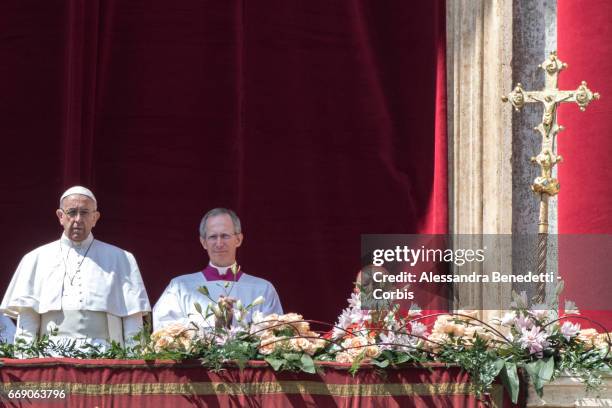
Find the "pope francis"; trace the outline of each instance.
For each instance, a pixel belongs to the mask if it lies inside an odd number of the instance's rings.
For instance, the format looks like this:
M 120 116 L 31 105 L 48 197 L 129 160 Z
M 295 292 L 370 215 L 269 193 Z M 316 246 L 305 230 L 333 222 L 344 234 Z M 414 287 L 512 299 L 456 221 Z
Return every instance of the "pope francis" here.
M 131 339 L 143 326 L 143 315 L 151 310 L 146 291 L 135 258 L 131 253 L 96 239 L 91 232 L 100 217 L 95 196 L 89 189 L 76 185 L 62 194 L 56 214 L 64 231 L 60 239 L 35 249 L 23 257 L 15 272 L 0 306 L 0 312 L 17 319 L 15 338 L 31 342 L 40 335 L 48 334 L 56 342 L 66 339 L 77 340 L 77 344 L 96 344 L 104 351 L 113 340 L 123 345 L 131 343 Z

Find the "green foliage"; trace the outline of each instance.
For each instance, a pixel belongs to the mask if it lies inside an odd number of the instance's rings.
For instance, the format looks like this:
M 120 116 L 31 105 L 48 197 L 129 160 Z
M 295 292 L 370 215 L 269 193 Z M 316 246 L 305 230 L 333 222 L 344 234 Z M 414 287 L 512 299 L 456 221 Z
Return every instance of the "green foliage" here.
M 286 370 L 291 371 L 301 371 L 313 374 L 316 372 L 314 361 L 311 356 L 306 353 L 290 352 L 282 350 L 278 350 L 263 358 L 276 371 Z
M 487 348 L 486 342 L 478 337 L 471 346 L 466 344 L 458 338 L 456 344 L 445 344 L 442 348 L 438 356 L 439 360 L 448 364 L 457 365 L 469 373 L 472 384 L 472 390 L 476 395 L 480 397 L 490 389 L 491 385 L 501 370 L 501 366 L 498 356 L 496 352 Z
M 349 373 L 354 376 L 355 376 L 361 364 L 365 357 L 365 350 L 364 350 L 357 356 L 356 356 L 352 363 L 350 368 L 349 369 Z
M 382 369 L 389 368 L 398 368 L 403 365 L 410 364 L 423 364 L 430 360 L 424 352 L 408 352 L 388 349 L 382 351 L 378 357 L 375 358 L 370 362 L 375 366 Z
M 518 401 L 518 398 L 520 383 L 517 370 L 517 365 L 513 362 L 507 362 L 502 359 L 498 359 L 497 363 L 500 368 L 500 377 L 504 386 L 510 395 L 512 401 L 515 405 Z
M 244 338 L 229 339 L 223 346 L 214 346 L 201 344 L 198 354 L 200 360 L 203 366 L 215 371 L 222 370 L 224 366 L 230 362 L 237 365 L 241 370 L 245 367 L 248 361 L 256 359 L 258 350 L 256 344 Z
M 65 340 L 55 341 L 51 339 L 49 335 L 42 335 L 30 344 L 19 338 L 14 344 L 0 343 L 0 357 L 5 358 L 19 358 L 60 357 L 67 357 L 87 359 L 108 358 L 105 353 L 117 353 L 124 354 L 121 346 L 115 343 L 110 346 L 108 352 L 102 352 L 100 346 L 89 344 L 80 344 L 75 340 Z
M 538 395 L 542 397 L 543 393 L 543 389 L 544 385 L 552 379 L 554 372 L 554 357 L 550 357 L 546 359 L 539 359 L 535 361 L 528 363 L 524 364 L 524 367 L 530 378 Z
M 556 362 L 556 370 L 559 372 L 563 371 L 579 377 L 586 386 L 588 390 L 595 390 L 602 386 L 602 374 L 611 372 L 611 360 L 606 348 L 602 349 L 591 348 L 587 349 L 583 343 L 573 341 L 571 346 L 561 354 L 558 362 Z
M 275 336 L 280 337 L 286 337 L 291 338 L 297 335 L 299 335 L 299 333 L 296 328 L 295 330 L 294 328 L 288 325 L 278 329 L 273 329 L 273 332 Z
M 194 302 L 194 306 L 198 314 L 199 313 L 201 315 L 203 311 L 202 308 L 201 304 L 197 302 Z

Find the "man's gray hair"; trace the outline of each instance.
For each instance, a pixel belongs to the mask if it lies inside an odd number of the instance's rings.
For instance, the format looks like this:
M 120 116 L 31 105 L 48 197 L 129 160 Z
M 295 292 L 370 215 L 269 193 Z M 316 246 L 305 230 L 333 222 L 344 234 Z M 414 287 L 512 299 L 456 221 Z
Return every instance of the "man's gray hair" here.
M 199 233 L 202 238 L 206 238 L 206 224 L 208 220 L 212 217 L 225 214 L 230 216 L 234 227 L 234 233 L 237 234 L 241 233 L 241 223 L 239 218 L 234 211 L 230 209 L 222 208 L 214 208 L 206 213 L 202 219 L 199 226 Z

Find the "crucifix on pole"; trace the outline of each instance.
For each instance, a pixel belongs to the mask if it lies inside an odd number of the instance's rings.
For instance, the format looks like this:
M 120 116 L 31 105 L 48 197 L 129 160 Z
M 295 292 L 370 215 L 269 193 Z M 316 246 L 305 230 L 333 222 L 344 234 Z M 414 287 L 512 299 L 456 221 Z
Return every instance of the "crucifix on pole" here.
M 599 94 L 591 91 L 584 80 L 576 90 L 558 90 L 558 83 L 559 73 L 568 66 L 557 58 L 556 52 L 552 52 L 549 56 L 539 67 L 544 70 L 546 76 L 544 89 L 537 91 L 525 91 L 519 83 L 509 95 L 501 99 L 505 102 L 510 102 L 517 112 L 527 103 L 542 103 L 544 107 L 542 122 L 533 129 L 539 132 L 542 138 L 542 145 L 541 150 L 537 156 L 531 158 L 532 162 L 540 166 L 540 176 L 536 177 L 531 187 L 534 192 L 539 195 L 538 250 L 537 274 L 546 274 L 546 269 L 548 238 L 548 202 L 550 197 L 554 196 L 559 192 L 560 186 L 558 181 L 552 174 L 554 166 L 562 161 L 562 157 L 556 154 L 555 140 L 557 133 L 565 129 L 557 123 L 557 108 L 561 102 L 575 102 L 583 112 L 591 101 L 599 98 Z M 546 287 L 545 282 L 538 282 L 537 295 L 538 302 L 543 302 L 545 298 Z

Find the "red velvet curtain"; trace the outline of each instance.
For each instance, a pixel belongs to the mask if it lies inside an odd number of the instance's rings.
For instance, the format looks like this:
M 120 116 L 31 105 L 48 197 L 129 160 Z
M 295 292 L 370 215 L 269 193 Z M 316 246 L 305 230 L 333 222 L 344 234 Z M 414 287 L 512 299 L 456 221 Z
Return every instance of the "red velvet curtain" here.
M 558 0 L 558 48 L 560 60 L 568 63 L 569 68 L 562 73 L 559 83 L 560 89 L 576 89 L 582 80 L 586 80 L 590 89 L 599 92 L 602 96 L 600 100 L 594 102 L 582 113 L 575 104 L 564 104 L 559 111 L 559 122 L 568 129 L 559 135 L 559 151 L 565 160 L 559 167 L 559 176 L 562 188 L 559 198 L 559 233 L 564 234 L 612 234 L 612 184 L 609 179 L 612 174 L 612 97 L 612 25 L 612 2 L 605 0 L 592 0 L 586 3 L 570 0 Z M 565 251 L 560 245 L 560 271 L 566 282 L 566 297 L 571 298 L 584 298 L 587 304 L 582 307 L 590 310 L 588 315 L 606 324 L 608 330 L 612 330 L 612 305 L 610 294 L 612 290 L 609 268 L 609 239 L 599 240 L 588 238 L 593 245 L 581 244 L 583 251 Z M 574 267 L 592 263 L 595 267 L 584 273 L 576 273 Z M 608 246 L 602 249 L 602 243 Z
M 173 276 L 197 271 L 208 261 L 198 241 L 197 225 L 204 212 L 219 205 L 235 209 L 242 218 L 246 238 L 238 258 L 245 271 L 274 282 L 286 311 L 298 311 L 308 317 L 332 321 L 344 305 L 360 263 L 360 233 L 447 233 L 444 1 L 364 1 L 142 1 L 82 0 L 33 2 L 7 1 L 0 4 L 0 90 L 0 124 L 3 136 L 1 220 L 5 230 L 0 250 L 3 289 L 23 253 L 61 235 L 54 214 L 61 191 L 76 182 L 93 188 L 103 217 L 94 231 L 96 236 L 136 254 L 152 304 Z

